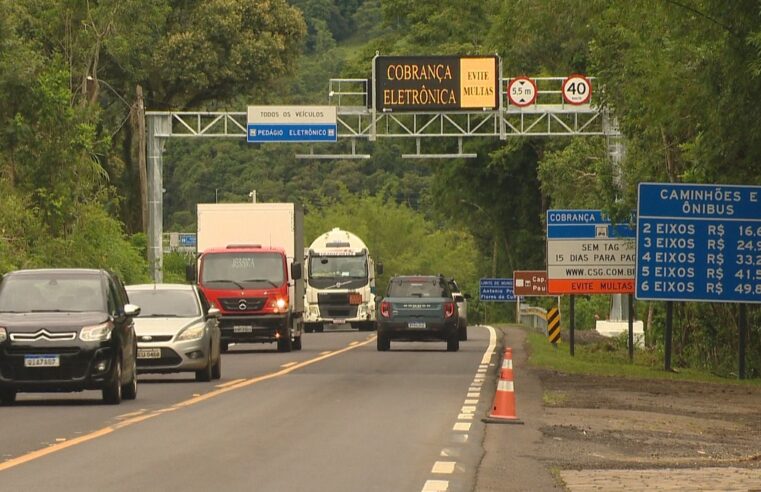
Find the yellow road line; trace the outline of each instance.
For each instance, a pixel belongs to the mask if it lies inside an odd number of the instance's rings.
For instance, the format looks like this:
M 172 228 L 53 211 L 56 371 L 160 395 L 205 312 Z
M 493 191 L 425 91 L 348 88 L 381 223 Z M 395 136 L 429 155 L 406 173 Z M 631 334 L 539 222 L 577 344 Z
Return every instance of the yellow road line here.
M 289 374 L 297 370 L 327 359 L 344 353 L 370 343 L 372 339 L 334 351 L 323 352 L 317 357 L 296 364 L 276 372 L 249 379 L 234 380 L 217 389 L 175 404 L 169 407 L 144 414 L 137 412 L 122 415 L 121 417 L 131 417 L 118 423 L 66 441 L 54 444 L 39 450 L 33 451 L 0 463 L 0 472 L 32 461 L 80 444 L 105 436 L 115 431 L 150 419 L 168 412 L 187 407 L 218 396 L 228 392 L 250 386 L 257 383 Z
M 214 387 L 221 388 L 236 384 L 240 382 L 246 380 L 244 379 L 235 379 L 222 384 L 217 385 Z
M 283 368 L 287 368 L 297 364 L 299 362 L 294 361 L 292 362 L 286 363 L 281 365 L 280 367 Z

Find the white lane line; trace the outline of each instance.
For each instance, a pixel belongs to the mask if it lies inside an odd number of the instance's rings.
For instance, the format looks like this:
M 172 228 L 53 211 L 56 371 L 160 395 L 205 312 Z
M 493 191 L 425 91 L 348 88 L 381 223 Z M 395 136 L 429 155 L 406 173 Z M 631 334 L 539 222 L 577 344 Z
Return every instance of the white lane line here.
M 480 396 L 480 392 L 468 392 L 467 395 L 468 398 L 479 398 Z
M 465 434 L 453 434 L 451 437 L 451 441 L 455 443 L 464 444 L 468 442 L 469 436 L 466 432 Z
M 299 362 L 295 361 L 294 361 L 292 362 L 286 363 L 281 365 L 280 367 L 283 368 L 287 368 L 295 365 Z
M 471 413 L 462 413 L 458 415 L 458 420 L 473 420 L 473 414 Z
M 464 400 L 464 402 L 465 405 L 477 405 L 479 401 L 480 400 L 474 399 L 468 399 Z
M 459 422 L 457 422 L 453 427 L 454 432 L 455 431 L 465 431 L 465 432 L 469 431 L 471 427 L 471 423 Z
M 464 413 L 474 413 L 476 409 L 476 406 L 464 406 L 461 408 L 461 412 Z
M 449 482 L 445 480 L 427 480 L 423 487 L 422 492 L 445 492 L 449 490 Z
M 435 462 L 431 471 L 432 473 L 445 474 L 452 474 L 455 468 L 456 462 L 450 461 L 439 461 Z

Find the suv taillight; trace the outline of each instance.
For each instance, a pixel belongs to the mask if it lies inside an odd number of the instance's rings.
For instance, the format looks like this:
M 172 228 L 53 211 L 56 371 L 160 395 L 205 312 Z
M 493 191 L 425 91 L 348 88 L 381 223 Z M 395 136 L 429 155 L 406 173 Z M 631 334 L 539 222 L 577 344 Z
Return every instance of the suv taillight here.
M 382 302 L 380 307 L 381 315 L 386 318 L 390 318 L 391 312 L 391 303 L 386 301 L 385 301 L 383 302 Z
M 444 308 L 445 318 L 449 318 L 453 316 L 455 311 L 455 306 L 454 302 L 447 302 L 444 304 Z

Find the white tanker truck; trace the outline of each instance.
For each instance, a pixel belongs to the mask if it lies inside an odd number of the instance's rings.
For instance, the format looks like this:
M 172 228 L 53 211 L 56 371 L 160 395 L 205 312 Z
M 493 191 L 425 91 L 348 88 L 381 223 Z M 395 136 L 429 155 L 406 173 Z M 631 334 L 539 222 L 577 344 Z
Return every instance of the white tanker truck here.
M 323 331 L 326 324 L 349 324 L 354 328 L 369 331 L 375 329 L 376 315 L 375 295 L 376 267 L 364 242 L 355 233 L 335 228 L 316 238 L 305 252 L 306 279 L 304 313 L 304 327 L 307 332 Z M 382 264 L 378 263 L 377 274 L 382 274 Z

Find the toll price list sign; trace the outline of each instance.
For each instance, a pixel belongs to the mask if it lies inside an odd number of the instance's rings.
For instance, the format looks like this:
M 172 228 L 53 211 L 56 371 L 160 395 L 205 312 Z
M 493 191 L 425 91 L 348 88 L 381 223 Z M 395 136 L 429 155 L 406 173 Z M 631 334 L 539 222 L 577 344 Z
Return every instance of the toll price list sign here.
M 638 195 L 636 298 L 647 300 L 761 303 L 761 187 L 656 183 L 640 183 Z

